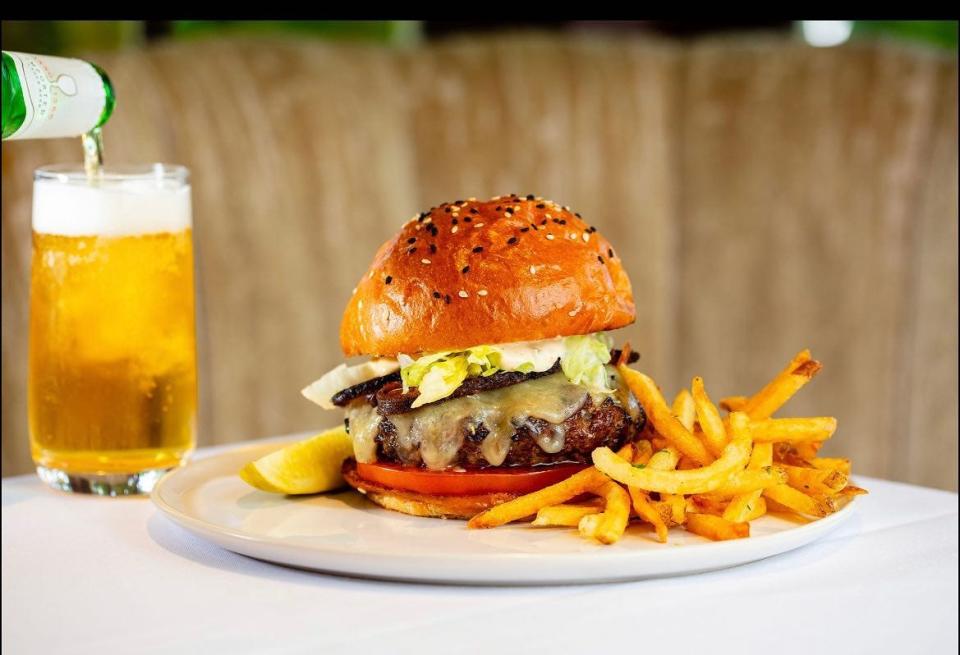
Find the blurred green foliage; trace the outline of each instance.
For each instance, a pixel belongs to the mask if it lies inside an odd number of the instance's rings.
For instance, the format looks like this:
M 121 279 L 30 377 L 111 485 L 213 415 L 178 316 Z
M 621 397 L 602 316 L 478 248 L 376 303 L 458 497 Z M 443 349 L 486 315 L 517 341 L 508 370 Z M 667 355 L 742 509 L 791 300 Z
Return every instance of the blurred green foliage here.
M 958 21 L 916 21 L 854 21 L 853 38 L 880 36 L 927 44 L 938 47 L 956 49 L 958 44 Z
M 85 52 L 121 49 L 140 46 L 150 40 L 160 38 L 209 38 L 223 35 L 246 34 L 366 41 L 401 45 L 418 42 L 424 33 L 421 21 L 227 21 L 2 21 L 3 49 L 47 54 L 72 55 Z M 854 21 L 853 39 L 886 38 L 956 50 L 958 43 L 958 21 Z M 543 25 L 541 29 L 556 29 L 557 24 Z M 522 27 L 537 29 L 537 24 L 525 23 Z

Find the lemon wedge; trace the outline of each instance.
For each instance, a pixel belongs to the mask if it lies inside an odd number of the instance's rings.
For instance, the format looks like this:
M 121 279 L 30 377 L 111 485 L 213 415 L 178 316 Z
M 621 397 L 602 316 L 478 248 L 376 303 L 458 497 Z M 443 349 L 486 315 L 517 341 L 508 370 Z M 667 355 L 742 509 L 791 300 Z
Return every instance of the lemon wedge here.
M 250 485 L 262 491 L 292 495 L 320 493 L 337 489 L 344 485 L 341 469 L 342 462 L 353 453 L 351 439 L 342 426 L 321 433 L 305 440 L 292 444 L 249 463 L 239 473 L 240 477 Z

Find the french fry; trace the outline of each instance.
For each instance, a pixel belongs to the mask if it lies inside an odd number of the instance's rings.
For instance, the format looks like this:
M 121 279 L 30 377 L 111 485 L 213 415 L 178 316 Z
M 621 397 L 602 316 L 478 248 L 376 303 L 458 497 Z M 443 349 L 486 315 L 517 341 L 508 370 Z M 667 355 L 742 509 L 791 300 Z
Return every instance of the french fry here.
M 739 494 L 745 494 L 760 489 L 764 489 L 781 484 L 786 484 L 788 479 L 786 472 L 779 464 L 759 470 L 742 470 L 731 475 L 722 485 L 712 492 L 714 496 L 731 498 Z
M 715 457 L 719 456 L 728 441 L 722 418 L 706 392 L 702 378 L 698 376 L 693 378 L 692 385 L 692 398 L 695 408 L 696 415 L 702 430 L 706 447 Z
M 766 499 L 764 497 L 760 496 L 753 505 L 746 517 L 744 518 L 744 522 L 749 522 L 758 519 L 766 513 L 767 507 Z
M 757 505 L 762 493 L 762 488 L 742 494 L 739 494 L 732 499 L 723 514 L 724 519 L 733 522 L 744 522 Z M 755 443 L 751 454 L 751 458 L 747 468 L 754 471 L 765 469 L 772 466 L 772 444 L 765 444 Z
M 810 495 L 829 495 L 841 491 L 848 483 L 848 475 L 836 470 L 810 468 L 788 465 L 782 465 L 788 475 L 788 485 Z
M 686 508 L 687 513 L 692 514 L 699 513 L 716 515 L 720 516 L 724 514 L 727 503 L 715 496 L 709 495 L 701 495 L 692 495 L 687 497 Z
M 818 373 L 822 366 L 817 360 L 807 359 L 793 368 L 789 372 L 783 371 L 747 402 L 744 411 L 754 420 L 766 419 L 779 409 L 801 388 Z
M 595 539 L 605 544 L 614 544 L 622 537 L 628 523 L 631 504 L 628 494 L 623 487 L 610 480 L 608 480 L 594 491 L 603 496 L 607 502 L 602 513 L 583 516 L 578 525 L 578 530 L 582 536 Z
M 838 511 L 851 502 L 856 496 L 869 493 L 865 489 L 852 485 L 847 485 L 846 487 L 833 496 Z
M 535 514 L 543 507 L 561 504 L 575 497 L 598 488 L 606 482 L 607 478 L 594 467 L 590 467 L 573 475 L 566 479 L 535 492 L 508 501 L 476 515 L 468 521 L 467 527 L 478 529 L 491 528 L 506 524 Z M 611 451 L 611 456 L 618 457 Z
M 657 432 L 668 440 L 682 453 L 702 465 L 710 464 L 714 459 L 703 444 L 688 430 L 681 423 L 673 414 L 653 380 L 644 374 L 621 365 L 618 370 L 634 395 L 640 403 Z
M 644 521 L 651 524 L 654 527 L 659 543 L 666 543 L 668 536 L 668 528 L 660 514 L 651 504 L 645 492 L 633 487 L 627 487 L 630 496 L 634 512 Z
M 577 527 L 584 516 L 600 513 L 604 508 L 587 505 L 578 505 L 563 504 L 544 507 L 540 509 L 531 525 L 538 527 Z
M 741 470 L 746 466 L 749 458 L 751 445 L 746 414 L 735 413 L 730 416 L 734 439 L 725 448 L 721 456 L 711 464 L 698 469 L 683 471 L 659 471 L 648 467 L 641 469 L 636 468 L 608 448 L 603 447 L 593 450 L 592 457 L 596 468 L 611 478 L 629 486 L 633 486 L 648 491 L 676 494 L 706 493 L 720 488 L 731 474 Z
M 729 540 L 749 537 L 750 531 L 748 523 L 734 523 L 726 520 L 721 517 L 708 514 L 689 514 L 684 528 L 689 531 L 712 540 Z
M 778 485 L 764 490 L 764 496 L 787 508 L 799 514 L 821 518 L 835 512 L 838 506 L 836 500 L 830 497 L 813 497 L 787 485 Z
M 799 442 L 822 441 L 830 438 L 836 430 L 837 424 L 836 417 L 812 417 L 810 418 L 790 418 L 768 419 L 753 421 L 750 428 L 753 441 L 759 443 Z
M 688 390 L 682 389 L 676 396 L 672 405 L 672 413 L 686 429 L 692 433 L 694 429 L 694 424 L 696 420 L 696 410 L 694 404 L 693 398 Z
M 744 408 L 749 400 L 749 397 L 745 396 L 730 396 L 722 398 L 719 402 L 719 406 L 723 409 L 729 412 L 739 411 L 743 411 Z
M 851 472 L 851 463 L 849 459 L 843 458 L 813 458 L 806 463 L 815 468 L 823 470 L 836 470 L 849 475 Z
M 817 454 L 822 445 L 822 441 L 801 441 L 793 444 L 794 450 L 799 457 L 805 461 L 809 461 L 817 458 Z
M 654 453 L 647 464 L 651 468 L 664 471 L 675 469 L 679 461 L 680 456 L 677 450 L 672 446 L 668 445 Z
M 811 360 L 812 356 L 809 349 L 804 349 L 795 355 L 785 367 L 780 371 L 759 391 L 752 396 L 746 397 L 746 401 L 742 408 L 739 410 L 749 414 L 749 409 L 754 406 L 760 403 L 764 395 L 770 395 L 772 388 L 778 384 L 782 384 L 782 379 L 786 378 L 799 366 Z M 757 416 L 751 416 L 751 418 L 761 418 Z
M 646 440 L 641 440 L 634 443 L 633 456 L 630 458 L 634 465 L 640 464 L 647 465 L 653 454 L 653 449 L 650 441 Z

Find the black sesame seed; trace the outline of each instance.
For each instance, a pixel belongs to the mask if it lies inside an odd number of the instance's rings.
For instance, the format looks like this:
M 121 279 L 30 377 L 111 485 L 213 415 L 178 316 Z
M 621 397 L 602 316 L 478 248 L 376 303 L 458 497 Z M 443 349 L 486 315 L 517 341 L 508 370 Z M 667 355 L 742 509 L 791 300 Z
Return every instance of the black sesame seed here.
M 453 217 L 451 225 L 457 225 L 458 223 L 458 219 Z
M 433 297 L 437 299 L 441 298 L 441 294 L 439 292 L 435 291 L 432 293 Z
M 389 285 L 390 284 L 392 283 L 392 276 L 388 275 L 387 275 L 385 279 L 385 284 Z
M 597 231 L 597 228 L 594 226 L 590 226 L 587 231 L 590 233 L 593 233 Z
M 475 208 L 470 208 L 470 210 L 469 210 L 471 214 L 477 214 L 480 212 Z
M 612 248 L 609 248 L 608 251 L 608 255 L 611 259 L 614 258 L 614 252 Z
M 546 204 L 540 203 L 536 205 L 536 208 L 540 209 L 544 209 Z
M 407 242 L 408 244 L 412 244 L 416 242 L 416 237 L 410 237 L 412 238 L 408 238 Z
M 472 222 L 472 218 L 469 216 L 465 216 L 463 220 L 464 220 L 464 222 L 468 223 Z
M 483 247 L 481 246 L 477 246 L 472 249 L 472 252 L 477 253 L 479 253 L 483 251 Z
M 461 270 L 461 273 L 464 274 L 468 273 L 470 269 L 470 268 L 469 264 L 468 266 L 464 266 Z
M 552 221 L 553 222 L 556 224 L 562 224 L 562 223 L 561 219 L 555 218 L 553 218 Z
M 530 227 L 531 227 L 536 231 L 538 231 L 538 229 L 536 225 L 532 223 L 531 222 Z
M 582 217 L 580 213 L 575 213 L 575 216 L 579 218 L 583 218 Z
M 604 264 L 605 263 L 603 257 L 600 255 L 597 256 L 599 262 L 602 264 Z
M 512 237 L 506 242 L 510 245 L 517 243 L 518 239 L 517 237 Z
M 447 206 L 444 210 L 445 213 L 451 213 L 451 207 Z
M 407 250 L 408 254 L 412 254 L 416 252 L 417 250 L 416 246 L 411 248 Z
M 530 228 L 529 227 L 525 227 L 520 229 L 520 232 L 524 233 L 529 231 Z
M 460 205 L 465 204 L 465 201 L 463 200 L 456 200 L 454 204 Z
M 498 205 L 495 209 L 495 211 L 500 211 L 502 210 L 502 206 L 500 206 Z
M 450 304 L 451 302 L 451 296 L 448 294 L 444 296 L 444 300 L 446 304 Z
M 542 226 L 547 224 L 547 219 L 543 219 L 540 224 Z
M 567 221 L 564 219 L 560 219 L 559 224 L 564 225 L 566 225 Z
M 535 197 L 533 194 L 529 194 L 526 196 L 526 200 L 531 201 L 535 199 Z
M 435 244 L 434 243 L 430 243 L 432 244 L 429 244 L 429 248 L 432 255 L 433 254 L 437 252 L 437 248 Z
M 436 237 L 438 234 L 438 229 L 435 225 L 431 224 L 430 233 L 431 231 L 432 236 Z

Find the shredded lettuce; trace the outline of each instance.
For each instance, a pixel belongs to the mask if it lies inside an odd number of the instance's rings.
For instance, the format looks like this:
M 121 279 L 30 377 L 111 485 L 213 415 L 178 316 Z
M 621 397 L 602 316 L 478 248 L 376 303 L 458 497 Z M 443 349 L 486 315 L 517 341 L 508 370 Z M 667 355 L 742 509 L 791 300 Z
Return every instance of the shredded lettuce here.
M 484 345 L 462 350 L 433 353 L 416 359 L 400 354 L 401 376 L 405 391 L 411 387 L 417 387 L 420 394 L 411 406 L 416 407 L 447 397 L 469 377 L 488 376 L 500 371 L 534 372 L 548 370 L 560 358 L 562 371 L 572 383 L 581 385 L 596 393 L 609 393 L 605 366 L 611 359 L 612 340 L 607 334 L 600 333 L 536 342 L 498 346 Z

